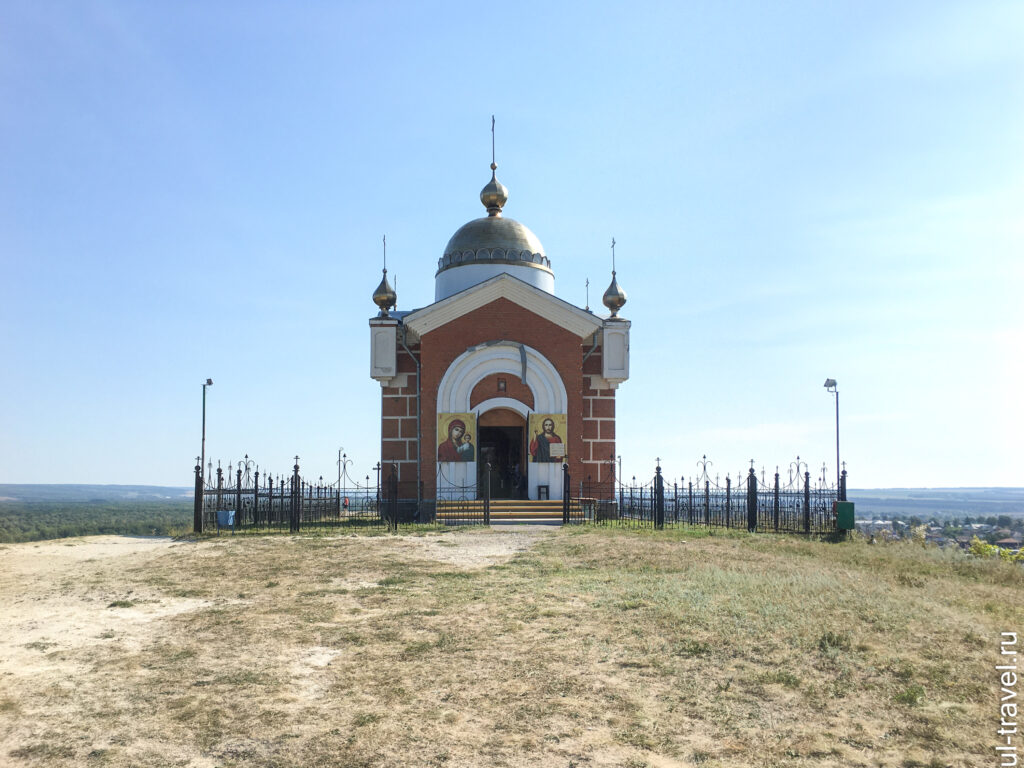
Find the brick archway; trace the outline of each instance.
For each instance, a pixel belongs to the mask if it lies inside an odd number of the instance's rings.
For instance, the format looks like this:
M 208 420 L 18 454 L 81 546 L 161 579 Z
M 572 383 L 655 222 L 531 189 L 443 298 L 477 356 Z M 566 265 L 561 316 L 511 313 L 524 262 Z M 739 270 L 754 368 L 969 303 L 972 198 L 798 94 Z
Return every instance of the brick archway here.
M 505 374 L 517 377 L 523 376 L 525 360 L 525 383 L 532 393 L 534 400 L 533 412 L 541 413 L 566 414 L 568 407 L 568 395 L 562 378 L 553 364 L 537 350 L 527 345 L 506 341 L 496 341 L 471 348 L 453 361 L 442 378 L 437 391 L 437 413 L 458 413 L 474 411 L 481 414 L 496 408 L 508 408 L 528 419 L 531 409 L 519 401 L 509 397 L 490 398 L 471 409 L 471 396 L 476 383 L 493 374 Z M 527 468 L 527 493 L 531 499 L 538 498 L 538 486 L 546 486 L 551 499 L 561 498 L 561 464 L 537 464 L 529 462 Z M 469 485 L 477 475 L 475 463 L 453 466 L 450 477 L 438 475 L 439 485 Z
M 568 398 L 564 383 L 555 366 L 537 350 L 529 346 L 513 342 L 497 341 L 469 349 L 452 362 L 439 383 L 437 398 L 437 412 L 467 412 L 470 408 L 470 396 L 477 383 L 491 374 L 505 374 L 518 377 L 523 373 L 523 361 L 525 357 L 525 383 L 534 395 L 534 411 L 545 413 L 566 413 Z

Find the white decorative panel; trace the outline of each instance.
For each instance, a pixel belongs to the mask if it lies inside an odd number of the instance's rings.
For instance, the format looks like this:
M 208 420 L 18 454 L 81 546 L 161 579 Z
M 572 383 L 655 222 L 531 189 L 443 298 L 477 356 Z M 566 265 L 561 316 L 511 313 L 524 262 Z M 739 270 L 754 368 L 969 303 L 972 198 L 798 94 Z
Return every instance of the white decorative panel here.
M 629 321 L 608 319 L 605 324 L 603 334 L 603 366 L 602 377 L 614 386 L 629 378 Z
M 388 324 L 386 325 L 371 325 L 371 378 L 380 381 L 385 382 L 395 377 L 397 361 L 396 356 L 397 324 Z

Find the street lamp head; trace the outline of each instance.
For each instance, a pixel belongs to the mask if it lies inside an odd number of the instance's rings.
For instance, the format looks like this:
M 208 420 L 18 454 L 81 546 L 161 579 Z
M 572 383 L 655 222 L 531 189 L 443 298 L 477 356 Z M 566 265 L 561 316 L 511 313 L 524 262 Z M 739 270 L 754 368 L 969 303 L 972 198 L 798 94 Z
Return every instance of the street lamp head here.
M 214 384 L 213 383 L 212 379 L 208 378 L 207 379 L 205 383 L 206 386 L 211 386 Z
M 836 491 L 838 500 L 845 500 L 841 498 L 838 498 L 841 493 L 840 457 L 839 442 L 839 401 L 837 385 L 837 380 L 828 377 L 824 383 L 825 388 L 831 393 L 835 395 L 836 420 L 836 470 L 837 476 Z M 823 465 L 822 471 L 823 483 L 826 470 L 825 465 Z

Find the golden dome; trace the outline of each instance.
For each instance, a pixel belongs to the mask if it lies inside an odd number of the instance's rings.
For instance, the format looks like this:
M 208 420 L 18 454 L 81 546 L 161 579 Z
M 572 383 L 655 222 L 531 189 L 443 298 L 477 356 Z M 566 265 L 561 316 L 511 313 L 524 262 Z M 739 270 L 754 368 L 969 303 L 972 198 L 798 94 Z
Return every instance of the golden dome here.
M 627 297 L 625 292 L 617 283 L 615 270 L 613 270 L 611 283 L 605 292 L 602 299 L 603 304 L 611 311 L 611 316 L 616 317 L 619 310 L 624 306 L 627 301 Z
M 551 273 L 551 265 L 537 236 L 521 222 L 501 216 L 501 211 L 508 198 L 508 189 L 495 179 L 496 164 L 491 163 L 492 179 L 481 191 L 480 198 L 488 212 L 488 216 L 475 219 L 460 227 L 450 239 L 438 264 L 438 273 L 467 264 L 496 264 L 528 266 Z
M 382 280 L 373 293 L 373 301 L 380 309 L 380 315 L 385 317 L 388 316 L 388 309 L 395 306 L 397 301 L 397 295 L 387 279 L 387 271 L 384 267 Z

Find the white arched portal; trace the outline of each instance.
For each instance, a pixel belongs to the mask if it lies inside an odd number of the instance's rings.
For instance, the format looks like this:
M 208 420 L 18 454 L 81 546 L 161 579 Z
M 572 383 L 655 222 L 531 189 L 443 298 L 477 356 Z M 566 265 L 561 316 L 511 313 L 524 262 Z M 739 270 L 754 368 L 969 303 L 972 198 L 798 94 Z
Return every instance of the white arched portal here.
M 524 376 L 524 382 L 532 392 L 534 400 L 533 411 L 539 413 L 566 414 L 568 401 L 566 389 L 558 371 L 546 357 L 531 347 L 514 342 L 498 341 L 471 348 L 454 360 L 443 376 L 437 391 L 437 413 L 470 413 L 470 398 L 475 385 L 488 376 L 502 373 L 517 377 Z M 538 485 L 548 485 L 551 499 L 562 498 L 561 463 L 537 464 L 528 461 L 528 493 L 530 498 L 536 498 Z M 438 474 L 438 492 L 457 486 L 475 485 L 477 468 L 475 462 L 447 464 Z M 518 413 L 528 420 L 530 409 L 523 403 L 510 397 L 488 399 L 472 409 L 480 414 L 496 408 L 507 408 Z

